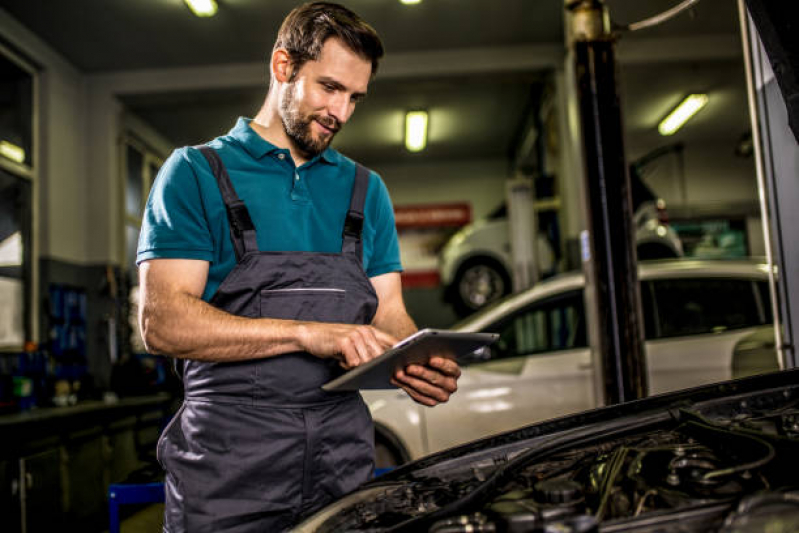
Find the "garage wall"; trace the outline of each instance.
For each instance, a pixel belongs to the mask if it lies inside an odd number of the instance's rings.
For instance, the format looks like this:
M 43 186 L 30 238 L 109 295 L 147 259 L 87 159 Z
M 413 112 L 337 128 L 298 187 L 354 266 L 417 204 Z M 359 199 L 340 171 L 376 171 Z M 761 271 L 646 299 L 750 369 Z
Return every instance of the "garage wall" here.
M 508 162 L 500 158 L 456 161 L 444 161 L 428 164 L 413 164 L 379 165 L 374 168 L 384 179 L 395 205 L 448 203 L 455 202 L 469 202 L 472 207 L 472 218 L 476 219 L 486 215 L 505 200 L 505 182 L 508 177 Z
M 38 146 L 39 157 L 35 169 L 39 190 L 39 204 L 34 216 L 38 218 L 39 255 L 80 262 L 85 260 L 88 236 L 85 214 L 89 209 L 87 198 L 88 185 L 84 143 L 88 102 L 85 81 L 78 71 L 38 38 L 0 9 L 0 35 L 23 56 L 40 68 L 38 104 L 39 119 L 38 136 L 33 140 Z
M 758 193 L 753 158 L 743 158 L 735 156 L 733 152 L 735 147 L 728 143 L 710 142 L 686 144 L 684 155 L 684 179 L 681 179 L 676 156 L 664 157 L 662 163 L 649 166 L 644 179 L 647 184 L 672 207 L 698 206 L 748 202 L 757 203 Z M 641 156 L 632 152 L 630 159 Z

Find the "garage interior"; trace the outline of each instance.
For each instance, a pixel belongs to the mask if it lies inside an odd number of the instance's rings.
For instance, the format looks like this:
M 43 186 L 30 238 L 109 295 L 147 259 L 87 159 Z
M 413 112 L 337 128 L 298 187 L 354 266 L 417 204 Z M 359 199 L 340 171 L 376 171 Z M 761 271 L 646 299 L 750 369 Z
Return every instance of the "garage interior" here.
M 146 354 L 135 320 L 138 294 L 135 254 L 146 197 L 163 161 L 177 147 L 201 144 L 229 131 L 238 116 L 253 117 L 269 85 L 266 61 L 281 20 L 299 1 L 219 0 L 215 17 L 196 18 L 182 0 L 154 2 L 2 0 L 0 14 L 0 287 L 3 291 L 0 330 L 0 423 L 7 441 L 0 446 L 0 514 L 11 517 L 9 531 L 44 531 L 60 523 L 68 531 L 107 531 L 111 483 L 156 481 L 155 444 L 164 422 L 180 403 L 180 389 L 166 359 Z M 562 1 L 496 0 L 489 2 L 424 0 L 411 6 L 396 0 L 350 0 L 345 3 L 377 29 L 387 53 L 365 99 L 334 141 L 333 148 L 381 174 L 394 204 L 404 268 L 403 293 L 408 310 L 420 328 L 452 328 L 470 312 L 448 301 L 439 263 L 445 244 L 470 225 L 491 221 L 506 203 L 528 225 L 507 236 L 503 251 L 522 272 L 509 270 L 495 256 L 484 260 L 502 271 L 500 296 L 517 293 L 547 279 L 584 268 L 582 233 L 586 228 L 583 177 L 585 168 L 572 55 L 569 51 L 566 10 Z M 658 26 L 632 31 L 624 27 L 675 7 L 677 0 L 604 0 L 616 29 L 616 61 L 626 164 L 636 164 L 638 179 L 657 197 L 658 218 L 678 235 L 684 260 L 738 260 L 779 257 L 783 273 L 799 262 L 789 240 L 791 200 L 799 195 L 787 177 L 796 176 L 798 146 L 785 125 L 770 117 L 785 115 L 763 51 L 748 74 L 745 57 L 759 47 L 742 41 L 741 4 L 733 0 L 703 0 Z M 688 94 L 706 94 L 706 105 L 679 130 L 665 137 L 657 126 Z M 404 146 L 406 112 L 427 112 L 427 146 L 414 152 Z M 785 325 L 784 345 L 791 346 L 790 283 L 783 278 L 774 309 Z M 753 133 L 748 80 L 773 107 L 760 107 L 762 134 Z M 519 263 L 508 246 L 527 242 L 528 255 Z M 153 531 L 149 516 L 142 526 L 130 521 L 122 531 Z M 780 368 L 796 366 L 792 347 L 783 353 Z M 136 520 L 137 505 L 122 511 Z

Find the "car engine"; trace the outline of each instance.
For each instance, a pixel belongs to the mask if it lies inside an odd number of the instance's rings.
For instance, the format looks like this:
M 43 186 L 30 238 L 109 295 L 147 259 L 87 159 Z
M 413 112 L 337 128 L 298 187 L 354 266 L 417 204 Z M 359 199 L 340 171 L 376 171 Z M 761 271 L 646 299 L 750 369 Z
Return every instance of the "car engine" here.
M 325 520 L 318 532 L 363 531 L 426 531 L 438 533 L 475 532 L 658 532 L 715 531 L 727 533 L 799 531 L 799 389 L 787 388 L 698 405 L 686 404 L 629 417 L 577 427 L 535 439 L 529 446 L 497 446 L 492 451 L 421 464 L 416 469 L 369 483 L 377 492 L 368 500 L 352 504 Z

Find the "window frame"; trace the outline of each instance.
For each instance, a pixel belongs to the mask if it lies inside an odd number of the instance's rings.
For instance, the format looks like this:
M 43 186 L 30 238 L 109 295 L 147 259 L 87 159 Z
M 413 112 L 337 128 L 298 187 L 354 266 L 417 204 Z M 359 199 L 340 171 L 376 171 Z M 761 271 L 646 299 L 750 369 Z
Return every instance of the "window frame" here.
M 128 274 L 132 285 L 138 285 L 138 280 L 134 273 L 129 271 L 128 267 L 135 258 L 129 257 L 127 242 L 127 231 L 129 227 L 141 228 L 143 212 L 153 183 L 158 171 L 153 172 L 152 167 L 160 168 L 166 159 L 162 157 L 145 142 L 139 140 L 132 132 L 126 131 L 121 137 L 119 142 L 120 166 L 119 174 L 121 191 L 119 204 L 122 221 L 121 226 L 120 248 L 119 255 L 121 259 L 122 269 Z M 132 148 L 142 155 L 141 183 L 142 187 L 139 209 L 137 215 L 130 215 L 127 208 L 128 147 Z
M 147 143 L 142 141 L 131 131 L 126 129 L 120 137 L 118 145 L 119 163 L 118 180 L 120 191 L 118 198 L 118 207 L 121 219 L 120 229 L 119 252 L 123 277 L 127 279 L 127 290 L 128 304 L 125 308 L 129 327 L 125 326 L 122 331 L 131 350 L 136 353 L 144 353 L 145 349 L 139 330 L 135 325 L 138 305 L 138 277 L 136 268 L 130 268 L 136 257 L 130 257 L 128 243 L 128 228 L 135 228 L 137 237 L 140 231 L 144 211 L 151 188 L 159 170 L 166 160 L 161 155 Z M 137 214 L 128 213 L 128 151 L 129 147 L 142 155 L 141 178 L 140 182 L 142 187 Z
M 26 342 L 40 340 L 40 297 L 39 276 L 40 238 L 39 234 L 40 220 L 40 191 L 39 187 L 40 181 L 38 172 L 40 156 L 40 116 L 41 86 L 39 69 L 30 61 L 0 41 L 0 59 L 6 60 L 28 73 L 31 77 L 31 151 L 29 164 L 15 162 L 0 155 L 0 169 L 14 177 L 28 183 L 30 187 L 30 199 L 29 216 L 27 222 L 29 237 L 24 239 L 23 264 L 23 345 L 0 345 L 0 353 L 17 352 L 24 350 Z

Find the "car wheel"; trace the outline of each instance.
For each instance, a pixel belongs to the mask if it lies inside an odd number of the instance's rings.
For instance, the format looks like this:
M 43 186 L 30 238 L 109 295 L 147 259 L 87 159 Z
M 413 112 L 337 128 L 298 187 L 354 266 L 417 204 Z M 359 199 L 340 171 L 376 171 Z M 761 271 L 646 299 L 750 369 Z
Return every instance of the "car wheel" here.
M 492 260 L 484 259 L 479 261 L 473 261 L 461 267 L 454 281 L 453 302 L 456 311 L 461 317 L 470 314 L 489 303 L 499 299 L 511 292 L 511 283 L 508 275 L 502 267 Z
M 375 468 L 379 469 L 396 467 L 400 465 L 404 462 L 400 454 L 389 444 L 381 439 L 375 441 Z

